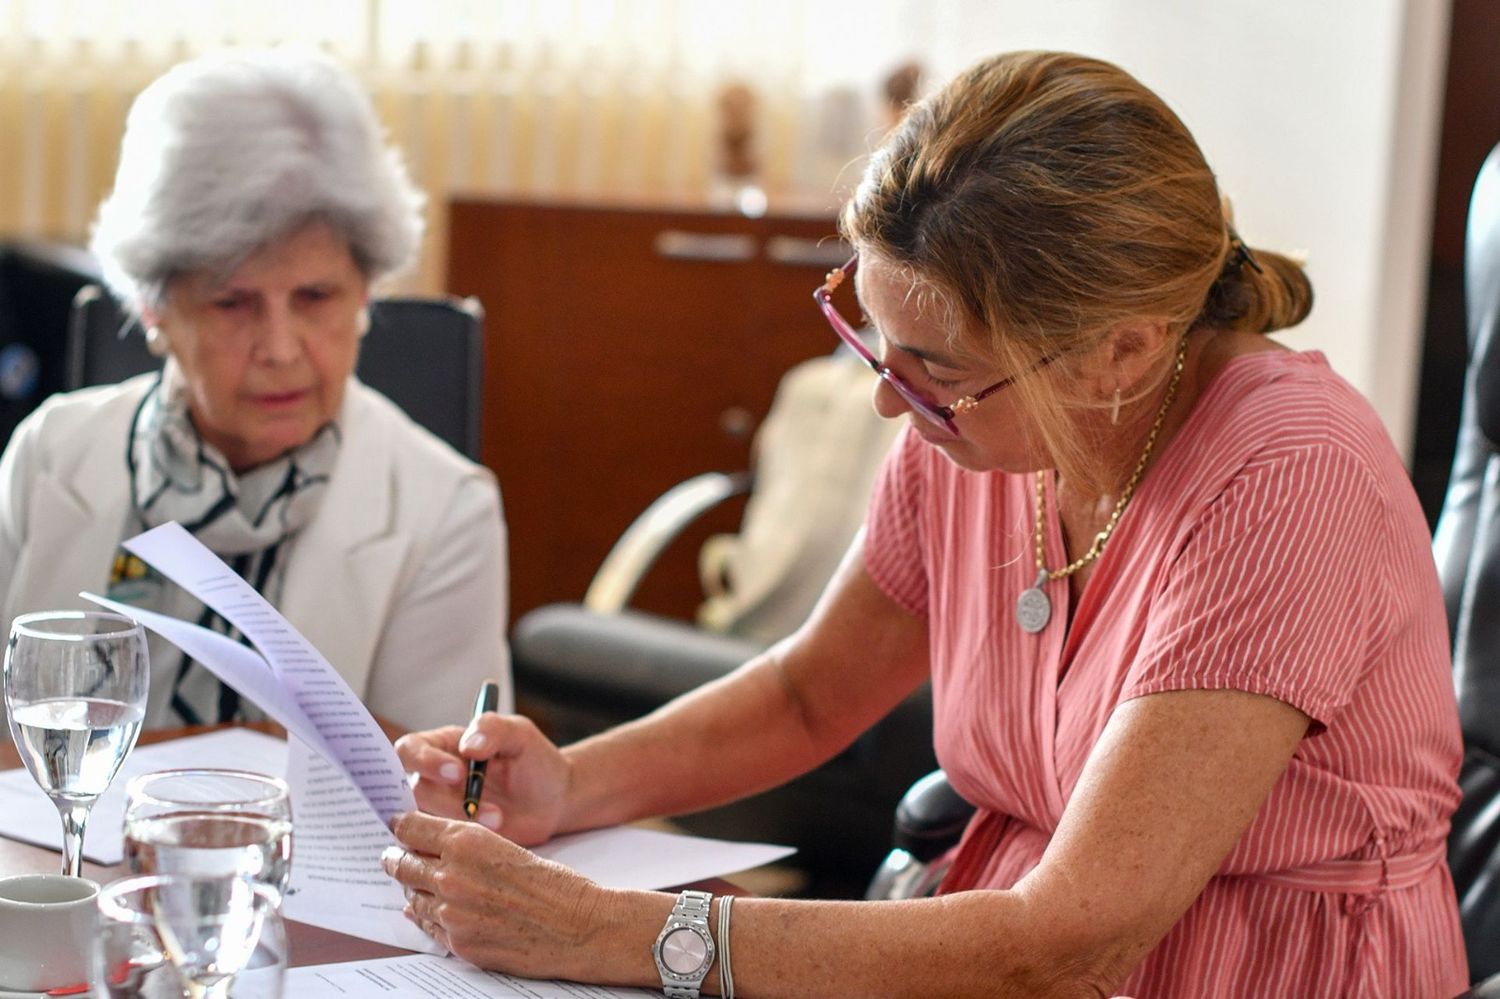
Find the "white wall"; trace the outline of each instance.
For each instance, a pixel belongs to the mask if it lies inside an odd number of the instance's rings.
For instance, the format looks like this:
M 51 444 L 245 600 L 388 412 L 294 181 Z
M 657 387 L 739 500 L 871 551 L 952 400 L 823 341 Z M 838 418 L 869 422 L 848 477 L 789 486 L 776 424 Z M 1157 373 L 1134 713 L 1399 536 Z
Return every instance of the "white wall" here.
M 1192 129 L 1235 205 L 1237 226 L 1251 245 L 1307 251 L 1317 299 L 1310 320 L 1280 338 L 1291 346 L 1324 351 L 1334 367 L 1372 400 L 1398 445 L 1408 455 L 1413 435 L 1427 258 L 1450 0 L 956 0 L 912 1 L 854 29 L 893 61 L 912 49 L 943 79 L 978 56 L 1016 47 L 1069 49 L 1114 60 L 1161 94 Z

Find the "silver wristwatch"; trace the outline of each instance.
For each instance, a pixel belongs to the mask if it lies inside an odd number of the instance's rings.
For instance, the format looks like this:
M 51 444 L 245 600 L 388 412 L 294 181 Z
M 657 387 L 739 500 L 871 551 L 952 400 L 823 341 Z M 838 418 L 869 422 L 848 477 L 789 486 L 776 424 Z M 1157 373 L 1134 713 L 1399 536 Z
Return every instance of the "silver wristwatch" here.
M 670 999 L 699 999 L 701 985 L 714 961 L 715 947 L 709 928 L 708 919 L 712 894 L 704 891 L 684 890 L 679 895 L 676 903 L 653 947 L 653 954 L 661 979 L 664 995 Z

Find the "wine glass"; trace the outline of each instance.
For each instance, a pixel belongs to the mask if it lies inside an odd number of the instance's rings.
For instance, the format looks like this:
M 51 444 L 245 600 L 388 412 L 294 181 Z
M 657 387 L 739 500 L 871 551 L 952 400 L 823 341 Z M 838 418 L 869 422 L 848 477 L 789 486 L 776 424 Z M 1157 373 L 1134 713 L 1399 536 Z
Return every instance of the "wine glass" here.
M 285 893 L 291 872 L 292 824 L 290 797 L 285 780 L 254 772 L 223 769 L 178 769 L 138 775 L 127 784 L 124 819 L 125 859 L 133 874 L 173 873 L 248 877 Z
M 63 827 L 63 873 L 79 876 L 85 824 L 96 797 L 105 790 L 138 737 L 144 715 L 149 677 L 146 641 L 141 627 L 126 617 L 105 612 L 51 611 L 18 616 L 12 625 L 4 659 L 4 694 L 11 732 L 25 765 L 59 811 Z
M 106 886 L 99 895 L 100 925 L 93 952 L 93 976 L 102 997 L 118 999 L 281 999 L 288 949 L 284 924 L 277 910 L 280 895 L 269 886 L 243 878 L 203 877 L 179 874 L 162 874 L 126 878 Z

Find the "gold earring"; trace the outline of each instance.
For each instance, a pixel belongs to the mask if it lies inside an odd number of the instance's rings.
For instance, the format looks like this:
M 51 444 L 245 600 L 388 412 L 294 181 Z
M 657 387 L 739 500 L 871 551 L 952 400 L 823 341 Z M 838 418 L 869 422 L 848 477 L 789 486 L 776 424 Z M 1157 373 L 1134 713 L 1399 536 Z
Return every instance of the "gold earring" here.
M 1110 416 L 1112 425 L 1118 425 L 1119 412 L 1121 403 L 1121 390 L 1118 383 L 1114 392 Z
M 158 326 L 154 325 L 145 328 L 145 342 L 148 353 L 155 357 L 165 357 L 169 351 L 166 339 Z

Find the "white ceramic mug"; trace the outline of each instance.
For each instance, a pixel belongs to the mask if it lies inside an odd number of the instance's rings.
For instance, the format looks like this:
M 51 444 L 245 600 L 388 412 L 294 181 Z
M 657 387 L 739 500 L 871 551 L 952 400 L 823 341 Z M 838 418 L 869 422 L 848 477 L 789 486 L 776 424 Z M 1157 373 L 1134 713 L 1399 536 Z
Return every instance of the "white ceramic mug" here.
M 94 881 L 57 874 L 25 874 L 0 878 L 0 989 L 42 991 L 89 982 L 89 950 L 98 925 L 97 896 L 100 888 Z

